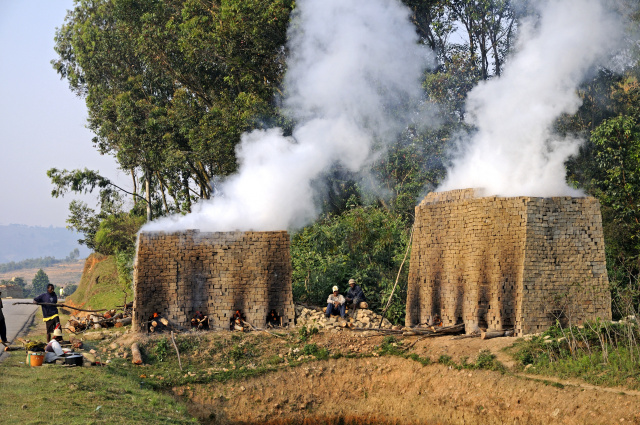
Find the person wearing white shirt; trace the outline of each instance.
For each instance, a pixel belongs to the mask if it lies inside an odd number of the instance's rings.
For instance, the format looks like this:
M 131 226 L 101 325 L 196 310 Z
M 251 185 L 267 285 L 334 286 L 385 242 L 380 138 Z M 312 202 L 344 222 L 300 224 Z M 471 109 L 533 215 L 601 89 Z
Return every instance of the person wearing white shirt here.
M 325 317 L 328 318 L 333 314 L 334 315 L 340 314 L 343 319 L 345 318 L 346 306 L 346 301 L 343 295 L 339 295 L 339 289 L 336 285 L 333 288 L 333 293 L 328 296 L 327 303 L 327 308 L 325 313 Z
M 45 363 L 51 363 L 55 362 L 57 358 L 64 355 L 65 353 L 64 349 L 60 346 L 60 341 L 62 341 L 62 331 L 60 328 L 56 328 L 53 333 L 53 339 L 49 342 L 45 348 Z

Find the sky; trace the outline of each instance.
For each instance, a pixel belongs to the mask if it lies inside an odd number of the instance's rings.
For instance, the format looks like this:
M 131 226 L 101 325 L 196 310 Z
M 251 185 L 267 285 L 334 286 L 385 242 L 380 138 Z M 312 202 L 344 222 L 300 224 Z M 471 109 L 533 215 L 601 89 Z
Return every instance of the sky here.
M 54 48 L 55 29 L 63 24 L 67 11 L 73 8 L 73 0 L 0 0 L 0 57 L 3 63 L 0 67 L 0 225 L 23 224 L 34 226 L 65 227 L 69 204 L 72 199 L 81 199 L 94 208 L 96 197 L 68 194 L 61 198 L 51 198 L 52 185 L 46 173 L 49 168 L 67 169 L 88 168 L 98 171 L 127 189 L 131 187 L 128 175 L 117 169 L 116 161 L 111 156 L 101 156 L 91 143 L 93 135 L 86 127 L 86 107 L 83 99 L 76 97 L 65 80 L 61 80 L 49 62 L 57 57 Z

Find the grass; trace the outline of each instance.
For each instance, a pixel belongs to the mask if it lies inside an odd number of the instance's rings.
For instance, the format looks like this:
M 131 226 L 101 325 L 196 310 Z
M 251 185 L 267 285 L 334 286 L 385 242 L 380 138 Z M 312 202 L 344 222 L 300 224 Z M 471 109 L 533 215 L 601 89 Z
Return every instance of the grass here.
M 517 343 L 510 350 L 520 369 L 529 373 L 564 378 L 579 378 L 594 385 L 613 386 L 621 386 L 632 389 L 640 389 L 640 352 L 633 342 L 638 340 L 637 329 L 601 322 L 595 322 L 583 327 L 562 329 L 554 327 L 540 335 Z M 631 329 L 633 333 L 627 333 Z
M 124 298 L 124 293 L 118 279 L 115 257 L 111 256 L 105 256 L 98 254 L 91 254 L 85 264 L 85 268 L 78 289 L 68 298 L 76 304 L 95 309 L 111 309 L 123 304 Z M 128 302 L 134 300 L 130 289 L 128 289 L 127 298 Z
M 13 354 L 2 365 L 2 379 L 0 379 L 0 406 L 3 424 L 31 424 L 62 423 L 71 425 L 98 424 L 135 424 L 140 423 L 175 424 L 190 424 L 199 422 L 189 416 L 185 407 L 168 395 L 154 391 L 141 380 L 118 373 L 116 367 L 68 368 L 45 365 L 41 367 L 33 368 L 26 366 L 22 355 Z

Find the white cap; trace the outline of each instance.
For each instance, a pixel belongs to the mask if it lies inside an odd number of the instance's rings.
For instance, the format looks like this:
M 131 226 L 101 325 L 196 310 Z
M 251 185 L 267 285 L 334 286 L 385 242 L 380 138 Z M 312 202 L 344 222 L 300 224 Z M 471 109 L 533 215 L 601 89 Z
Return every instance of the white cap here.
M 355 279 L 349 279 L 348 283 L 351 284 L 353 283 L 354 284 L 356 283 Z
M 53 333 L 54 338 L 55 337 L 59 336 L 63 336 L 62 330 L 60 328 L 56 328 Z
M 333 286 L 333 290 L 334 292 L 339 291 L 339 290 L 338 286 Z

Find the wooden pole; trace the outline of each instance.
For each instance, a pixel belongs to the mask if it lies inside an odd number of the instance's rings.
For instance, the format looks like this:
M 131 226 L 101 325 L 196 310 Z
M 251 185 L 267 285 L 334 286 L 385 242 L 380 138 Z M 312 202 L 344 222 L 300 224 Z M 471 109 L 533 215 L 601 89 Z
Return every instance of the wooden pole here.
M 410 237 L 405 255 L 399 269 L 395 283 L 386 305 L 384 309 L 381 314 L 381 319 L 378 328 L 381 328 L 384 318 L 384 316 L 391 303 L 393 295 L 397 286 L 402 269 L 407 257 L 409 249 L 410 249 L 414 230 L 414 226 L 412 226 Z
M 174 336 L 174 332 L 172 330 L 171 332 L 171 339 L 174 347 L 176 351 L 179 362 L 180 371 L 182 371 L 181 360 L 179 351 L 177 346 L 175 342 Z
M 65 304 L 47 303 L 25 302 L 16 302 L 11 305 L 16 305 L 20 304 L 25 305 L 46 305 L 55 306 L 61 308 L 63 307 L 66 308 L 72 309 L 77 311 L 92 312 L 99 312 L 108 311 L 108 309 L 97 310 L 93 310 L 83 309 L 66 305 Z

